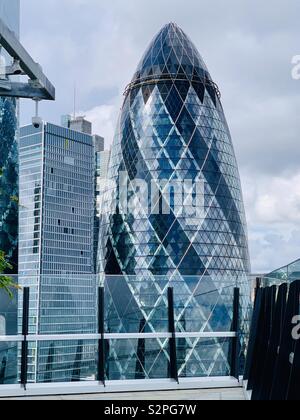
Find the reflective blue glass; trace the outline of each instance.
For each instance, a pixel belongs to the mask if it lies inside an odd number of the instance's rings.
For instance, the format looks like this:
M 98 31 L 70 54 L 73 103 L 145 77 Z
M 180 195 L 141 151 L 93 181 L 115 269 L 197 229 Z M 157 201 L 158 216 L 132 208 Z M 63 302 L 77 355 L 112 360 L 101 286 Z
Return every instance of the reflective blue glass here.
M 17 120 L 17 100 L 0 97 L 0 250 L 4 251 L 13 267 L 13 272 L 17 274 L 17 263 L 18 219 L 18 157 L 17 134 L 18 121 Z M 18 36 L 19 30 L 19 11 L 20 7 L 19 0 L 0 0 L 0 17 Z M 7 66 L 11 59 L 4 51 L 1 51 L 1 55 L 4 60 Z
M 95 176 L 95 160 L 92 136 L 44 122 L 38 129 L 32 126 L 22 127 L 20 131 L 20 200 L 19 285 L 24 286 L 39 286 L 31 289 L 30 315 L 30 333 L 50 334 L 97 333 L 96 303 L 97 299 L 97 281 L 94 274 L 94 258 Z M 45 382 L 51 377 L 53 381 L 63 381 L 77 376 L 74 367 L 84 351 L 86 367 L 90 363 L 90 368 L 94 372 L 94 348 L 88 360 L 88 352 L 92 345 L 86 346 L 74 340 L 69 343 L 40 343 L 32 345 L 30 357 L 30 381 Z M 22 307 L 21 295 L 18 308 Z M 19 331 L 22 322 L 19 318 Z M 65 368 L 61 369 L 63 359 Z
M 138 288 L 133 291 L 129 276 L 137 276 L 141 283 L 149 282 L 149 288 L 160 290 L 157 284 L 157 276 L 164 276 L 169 286 L 175 281 L 182 282 L 182 289 L 186 296 L 185 306 L 191 305 L 197 315 L 205 318 L 204 302 L 194 296 L 195 291 L 202 292 L 227 278 L 241 282 L 245 281 L 250 270 L 246 223 L 240 179 L 232 141 L 221 103 L 219 90 L 213 81 L 203 60 L 193 44 L 178 26 L 172 23 L 165 26 L 150 44 L 126 92 L 112 150 L 109 174 L 111 182 L 103 199 L 102 217 L 100 229 L 99 262 L 99 272 L 111 275 L 123 275 L 127 280 L 127 286 L 121 281 L 111 294 L 112 303 L 120 301 L 120 295 L 129 302 L 133 301 L 147 322 L 147 314 L 143 310 L 143 292 Z M 229 325 L 232 315 L 228 308 L 228 297 L 217 293 L 212 300 L 220 308 L 215 319 L 206 319 L 208 326 L 212 323 L 222 327 L 222 319 Z M 226 366 L 224 352 L 219 352 L 221 344 L 209 347 L 220 367 Z M 131 210 L 125 212 L 122 199 L 125 193 L 127 201 L 135 204 Z M 244 311 L 248 309 L 248 289 L 241 294 Z M 199 288 L 187 281 L 188 276 L 199 276 Z M 187 188 L 188 193 L 182 202 L 183 190 L 177 192 L 176 185 Z M 153 189 L 157 190 L 156 208 L 153 209 Z M 194 356 L 199 358 L 198 346 L 190 344 L 194 350 Z M 201 194 L 194 189 L 199 183 L 203 188 Z M 168 189 L 173 191 L 168 201 L 165 194 Z M 201 207 L 195 197 L 201 195 Z M 184 315 L 179 322 L 184 326 Z M 193 188 L 185 187 L 189 181 Z

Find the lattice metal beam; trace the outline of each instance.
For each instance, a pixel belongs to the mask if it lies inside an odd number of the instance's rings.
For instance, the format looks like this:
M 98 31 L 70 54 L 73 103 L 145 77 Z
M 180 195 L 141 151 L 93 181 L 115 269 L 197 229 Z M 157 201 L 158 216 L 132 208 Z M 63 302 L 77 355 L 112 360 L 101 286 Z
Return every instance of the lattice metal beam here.
M 29 83 L 23 83 L 13 82 L 3 79 L 0 82 L 0 96 L 19 97 L 24 98 L 44 100 L 55 100 L 55 88 L 47 78 L 43 72 L 41 66 L 35 62 L 11 30 L 10 30 L 0 18 L 0 44 L 7 52 L 11 57 L 18 61 L 21 69 L 30 79 Z

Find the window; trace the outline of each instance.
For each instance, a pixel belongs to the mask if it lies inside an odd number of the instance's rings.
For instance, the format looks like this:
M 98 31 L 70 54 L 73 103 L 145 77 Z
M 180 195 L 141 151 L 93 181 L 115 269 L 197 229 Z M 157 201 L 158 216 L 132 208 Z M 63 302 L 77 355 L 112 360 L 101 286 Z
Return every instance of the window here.
M 54 168 L 51 168 L 51 174 L 54 174 Z
M 68 228 L 64 228 L 64 233 L 67 234 L 68 234 Z
M 61 221 L 62 220 L 58 219 L 58 225 L 61 226 Z
M 4 317 L 5 316 L 0 315 L 0 337 L 2 334 L 2 336 L 6 335 L 6 321 Z
M 66 156 L 64 158 L 64 163 L 70 165 L 74 166 L 75 165 L 75 161 L 74 158 Z

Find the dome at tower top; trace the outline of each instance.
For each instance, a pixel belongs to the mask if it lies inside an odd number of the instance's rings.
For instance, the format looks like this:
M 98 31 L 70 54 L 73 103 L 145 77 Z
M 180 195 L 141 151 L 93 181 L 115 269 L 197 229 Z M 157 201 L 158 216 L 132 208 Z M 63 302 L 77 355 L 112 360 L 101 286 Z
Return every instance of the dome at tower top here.
M 211 80 L 208 70 L 201 56 L 193 43 L 177 24 L 173 23 L 169 23 L 163 27 L 150 44 L 138 66 L 137 70 L 133 78 L 132 83 L 149 78 L 156 78 L 167 77 L 191 80 Z

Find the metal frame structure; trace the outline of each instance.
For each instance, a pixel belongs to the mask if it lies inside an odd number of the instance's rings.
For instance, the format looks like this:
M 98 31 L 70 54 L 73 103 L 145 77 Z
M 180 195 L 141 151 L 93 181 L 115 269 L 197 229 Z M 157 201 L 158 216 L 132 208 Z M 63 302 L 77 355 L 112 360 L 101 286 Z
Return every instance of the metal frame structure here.
M 141 78 L 129 83 L 126 87 L 123 95 L 126 97 L 131 90 L 135 88 L 138 88 L 142 86 L 166 82 L 166 81 L 170 81 L 185 82 L 189 80 L 179 77 L 175 74 L 170 74 L 162 76 L 158 75 L 153 75 L 150 77 Z M 215 91 L 219 99 L 221 99 L 221 93 L 219 88 L 217 84 L 211 80 L 207 78 L 201 78 L 203 79 L 198 78 L 191 81 L 190 80 L 190 84 L 201 84 L 212 87 Z
M 17 82 L 6 79 L 0 79 L 0 96 L 22 98 L 26 98 L 36 100 L 55 100 L 55 88 L 47 78 L 43 72 L 41 66 L 35 62 L 14 34 L 0 18 L 0 44 L 15 61 L 15 65 L 6 67 L 5 71 L 7 75 L 27 75 L 30 80 L 26 83 Z

